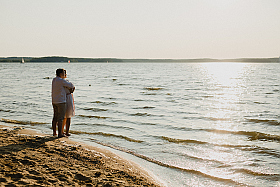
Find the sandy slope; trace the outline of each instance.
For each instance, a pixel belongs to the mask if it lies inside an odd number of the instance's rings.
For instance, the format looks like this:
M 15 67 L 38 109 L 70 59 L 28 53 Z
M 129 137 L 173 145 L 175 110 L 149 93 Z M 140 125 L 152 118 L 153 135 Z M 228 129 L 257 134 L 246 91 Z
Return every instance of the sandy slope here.
M 40 135 L 35 135 L 34 131 L 23 130 L 20 128 L 1 127 L 0 132 L 0 182 L 1 186 L 77 186 L 161 186 L 157 181 L 152 178 L 149 174 L 135 163 L 128 161 L 109 151 L 102 149 L 79 144 L 80 143 L 71 141 L 66 138 L 57 138 L 52 136 Z

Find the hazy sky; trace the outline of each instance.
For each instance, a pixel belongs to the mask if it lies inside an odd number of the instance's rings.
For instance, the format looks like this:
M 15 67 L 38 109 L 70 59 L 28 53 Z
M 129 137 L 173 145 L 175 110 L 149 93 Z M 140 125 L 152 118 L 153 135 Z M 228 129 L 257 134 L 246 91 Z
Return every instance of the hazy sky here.
M 0 57 L 15 56 L 58 56 L 81 57 L 144 58 L 228 58 L 251 57 L 276 57 L 280 55 L 280 0 L 0 0 Z

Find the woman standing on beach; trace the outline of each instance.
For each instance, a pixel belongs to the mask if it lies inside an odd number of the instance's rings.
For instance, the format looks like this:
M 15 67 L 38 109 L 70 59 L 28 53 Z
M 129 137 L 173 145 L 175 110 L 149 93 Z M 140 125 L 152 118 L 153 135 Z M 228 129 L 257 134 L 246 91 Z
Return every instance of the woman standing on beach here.
M 65 117 L 63 121 L 62 130 L 62 132 L 64 132 L 64 128 L 66 124 L 66 129 L 65 134 L 66 136 L 70 136 L 71 134 L 69 132 L 71 121 L 71 116 L 72 118 L 75 114 L 75 109 L 73 93 L 75 89 L 75 87 L 73 88 L 66 88 L 65 86 L 66 98 L 66 112 Z M 64 75 L 65 73 L 64 79 L 67 78 L 66 70 L 64 70 Z

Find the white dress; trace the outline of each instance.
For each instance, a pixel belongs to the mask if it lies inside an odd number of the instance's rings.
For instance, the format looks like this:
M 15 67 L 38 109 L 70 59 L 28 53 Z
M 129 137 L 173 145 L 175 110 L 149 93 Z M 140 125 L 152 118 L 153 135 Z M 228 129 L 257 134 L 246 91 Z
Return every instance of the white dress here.
M 66 111 L 65 118 L 70 118 L 74 116 L 75 114 L 75 108 L 73 95 L 74 94 L 70 93 L 69 89 L 65 88 L 66 94 Z

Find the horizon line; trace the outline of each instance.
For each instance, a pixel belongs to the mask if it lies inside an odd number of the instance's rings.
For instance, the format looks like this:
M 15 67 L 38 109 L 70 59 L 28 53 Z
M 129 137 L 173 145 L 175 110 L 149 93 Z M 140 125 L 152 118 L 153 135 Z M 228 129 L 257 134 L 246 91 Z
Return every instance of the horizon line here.
M 280 58 L 280 56 L 270 57 L 244 57 L 226 58 L 213 58 L 209 57 L 185 58 L 130 58 L 112 57 L 78 57 L 60 56 L 54 55 L 52 56 L 12 56 L 0 57 L 1 58 L 37 58 L 54 57 L 71 58 L 77 58 L 94 59 L 121 59 L 130 60 L 128 59 L 136 60 L 140 59 L 147 60 L 187 60 L 204 59 L 208 59 L 221 60 L 225 60 L 242 59 L 267 59 L 276 58 Z

